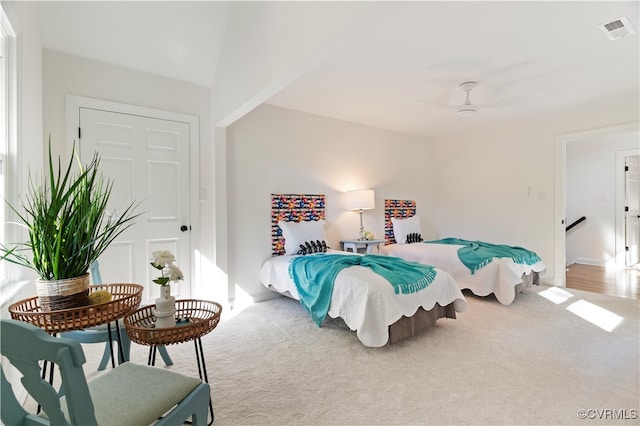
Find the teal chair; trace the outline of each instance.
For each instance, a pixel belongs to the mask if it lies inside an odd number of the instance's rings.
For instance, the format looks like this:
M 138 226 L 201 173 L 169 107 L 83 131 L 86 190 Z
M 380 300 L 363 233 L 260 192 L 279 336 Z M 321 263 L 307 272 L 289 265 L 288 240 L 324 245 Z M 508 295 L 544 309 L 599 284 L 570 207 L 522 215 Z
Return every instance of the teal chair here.
M 82 366 L 86 361 L 81 344 L 76 340 L 54 337 L 32 324 L 10 319 L 2 319 L 0 323 L 0 352 L 22 375 L 21 382 L 28 393 L 42 408 L 40 414 L 27 411 L 18 401 L 12 387 L 5 375 L 5 370 L 0 363 L 0 389 L 2 396 L 0 407 L 0 417 L 4 425 L 76 425 L 80 426 L 167 425 L 179 425 L 190 419 L 193 425 L 206 425 L 210 400 L 210 386 L 199 379 L 160 368 L 128 362 L 122 364 L 87 382 Z M 41 361 L 57 364 L 60 378 L 59 390 L 43 379 L 40 365 Z
M 104 349 L 102 358 L 97 369 L 100 371 L 105 369 L 110 359 L 112 360 L 112 366 L 115 366 L 115 359 L 113 358 L 112 345 L 109 344 L 109 334 L 108 327 L 106 324 L 101 326 L 93 327 L 88 329 L 65 332 L 61 333 L 61 337 L 70 338 L 78 341 L 81 343 L 96 343 L 107 342 Z M 131 342 L 125 330 L 123 321 L 118 321 L 120 337 L 122 344 L 122 348 L 118 348 L 118 363 L 129 362 Z M 93 284 L 102 284 L 98 260 L 91 264 L 90 271 Z M 173 365 L 173 362 L 168 353 L 165 346 L 159 346 L 158 351 L 166 365 Z M 115 329 L 115 323 L 112 323 L 111 338 L 112 342 L 118 342 L 118 336 Z

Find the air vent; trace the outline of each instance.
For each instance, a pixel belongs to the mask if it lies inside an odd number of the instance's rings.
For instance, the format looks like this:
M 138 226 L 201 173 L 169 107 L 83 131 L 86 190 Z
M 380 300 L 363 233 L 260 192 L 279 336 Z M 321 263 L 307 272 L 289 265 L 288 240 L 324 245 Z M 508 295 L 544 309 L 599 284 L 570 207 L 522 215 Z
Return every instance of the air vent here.
M 611 40 L 617 40 L 636 33 L 636 31 L 625 16 L 619 18 L 609 22 L 600 25 L 599 27 L 607 37 Z

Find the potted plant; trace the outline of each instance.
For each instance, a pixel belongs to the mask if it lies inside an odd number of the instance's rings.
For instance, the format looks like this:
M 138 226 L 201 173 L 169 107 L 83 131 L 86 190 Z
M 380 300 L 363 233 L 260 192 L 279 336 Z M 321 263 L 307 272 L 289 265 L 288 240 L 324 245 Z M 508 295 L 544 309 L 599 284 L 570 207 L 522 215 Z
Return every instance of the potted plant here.
M 137 215 L 134 211 L 137 206 L 132 203 L 119 215 L 106 211 L 113 183 L 103 177 L 99 170 L 100 158 L 97 152 L 86 167 L 81 164 L 74 147 L 73 152 L 77 159 L 79 171 L 73 172 L 73 155 L 63 173 L 60 158 L 55 169 L 49 140 L 48 178 L 34 179 L 30 174 L 28 190 L 21 209 L 9 206 L 28 230 L 29 240 L 12 246 L 0 245 L 1 259 L 35 270 L 39 277 L 36 283 L 41 308 L 48 311 L 81 306 L 88 303 L 89 283 L 89 268 L 116 238 L 133 224 Z

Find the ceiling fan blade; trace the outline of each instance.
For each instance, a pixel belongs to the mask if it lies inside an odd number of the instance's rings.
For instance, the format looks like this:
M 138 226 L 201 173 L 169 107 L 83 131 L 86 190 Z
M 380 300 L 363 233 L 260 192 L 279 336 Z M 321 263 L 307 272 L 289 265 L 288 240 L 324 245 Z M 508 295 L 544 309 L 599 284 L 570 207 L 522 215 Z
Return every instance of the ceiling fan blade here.
M 518 78 L 519 75 L 526 74 L 536 61 L 533 59 L 529 59 L 497 67 L 481 73 L 477 76 L 477 81 L 504 81 L 505 78 L 510 79 Z
M 414 101 L 424 104 L 425 104 L 445 109 L 447 109 L 455 111 L 457 107 L 455 106 L 448 105 L 435 102 L 428 101 L 423 99 L 415 98 L 414 97 Z
M 514 105 L 519 105 L 530 102 L 536 99 L 549 85 L 550 80 L 563 84 L 570 76 L 562 74 L 561 69 L 547 69 L 543 70 L 531 70 L 527 73 L 523 74 L 516 78 L 507 79 L 496 85 L 496 89 L 493 94 L 494 99 L 501 104 L 507 105 L 509 102 L 514 101 Z

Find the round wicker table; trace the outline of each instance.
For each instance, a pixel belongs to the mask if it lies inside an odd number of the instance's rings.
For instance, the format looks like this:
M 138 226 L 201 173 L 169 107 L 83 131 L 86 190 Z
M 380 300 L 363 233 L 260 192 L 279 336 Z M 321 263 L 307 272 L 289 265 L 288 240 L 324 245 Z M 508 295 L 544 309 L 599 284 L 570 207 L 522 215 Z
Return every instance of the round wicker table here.
M 148 305 L 140 308 L 125 316 L 124 321 L 125 329 L 130 340 L 139 344 L 149 346 L 148 365 L 155 365 L 156 351 L 158 346 L 163 346 L 193 341 L 194 343 L 196 360 L 200 379 L 208 384 L 208 378 L 201 337 L 211 332 L 219 323 L 222 310 L 222 306 L 218 303 L 204 300 L 186 299 L 175 301 L 175 327 L 155 328 L 155 305 Z M 208 425 L 213 424 L 214 416 L 211 399 L 208 406 L 211 418 Z
M 119 351 L 120 358 L 125 360 L 118 321 L 140 306 L 143 289 L 143 285 L 117 283 L 119 284 L 93 285 L 89 287 L 89 293 L 101 290 L 106 290 L 112 295 L 111 300 L 104 303 L 60 310 L 48 311 L 43 310 L 39 304 L 37 296 L 25 299 L 11 304 L 8 308 L 12 319 L 30 323 L 44 330 L 54 336 L 59 333 L 76 330 L 81 330 L 105 324 L 107 325 L 112 364 L 115 368 L 115 360 L 113 352 L 111 329 L 111 322 L 115 322 L 115 330 Z M 43 379 L 49 369 L 49 383 L 53 383 L 54 368 L 52 363 L 50 369 L 46 360 L 43 366 Z
M 140 306 L 143 286 L 136 284 L 108 284 L 106 285 L 94 285 L 89 287 L 90 293 L 100 290 L 107 290 L 112 296 L 110 301 L 99 304 L 82 306 L 68 309 L 49 311 L 42 310 L 37 296 L 22 300 L 12 304 L 8 308 L 12 319 L 27 322 L 41 328 L 51 334 L 55 334 L 68 331 L 84 329 L 113 322 L 123 318 Z

